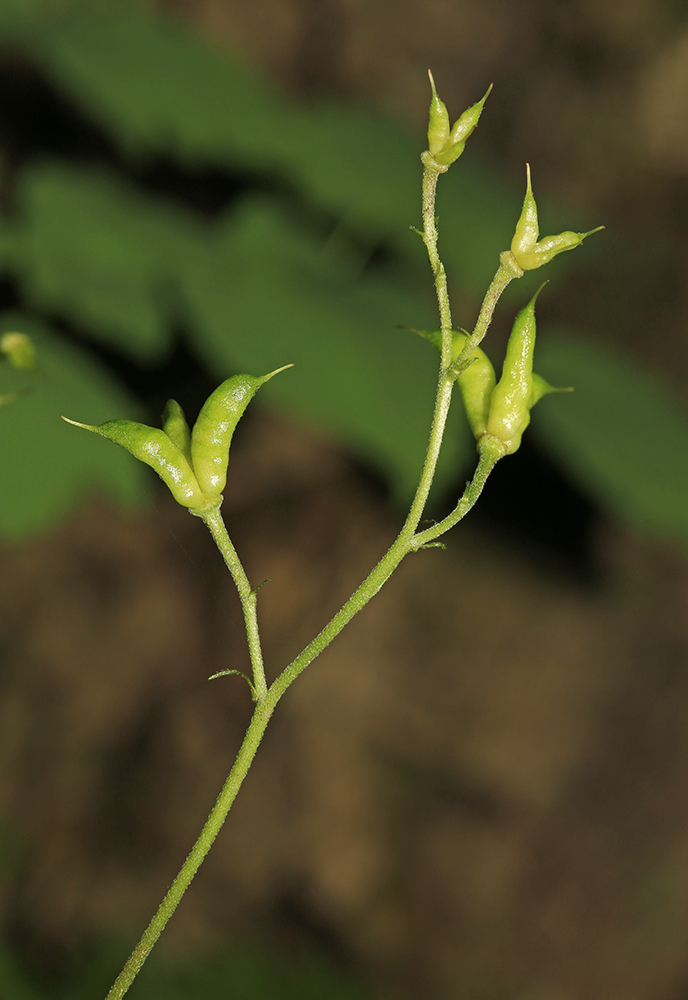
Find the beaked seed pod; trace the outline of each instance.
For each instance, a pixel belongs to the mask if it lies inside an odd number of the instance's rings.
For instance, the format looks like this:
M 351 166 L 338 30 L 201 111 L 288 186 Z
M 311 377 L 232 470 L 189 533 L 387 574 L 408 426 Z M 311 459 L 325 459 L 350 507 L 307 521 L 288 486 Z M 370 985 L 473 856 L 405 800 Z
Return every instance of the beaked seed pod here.
M 176 400 L 168 399 L 162 417 L 162 429 L 177 447 L 187 460 L 190 466 L 192 465 L 191 452 L 191 430 L 185 418 L 183 409 Z
M 471 363 L 456 379 L 461 393 L 467 418 L 472 432 L 477 440 L 486 433 L 492 393 L 496 383 L 496 377 L 493 365 L 483 350 L 479 347 L 474 350 Z M 453 358 L 458 358 L 468 338 L 467 334 L 453 332 Z
M 234 376 L 221 384 L 208 398 L 202 408 L 191 434 L 191 454 L 193 468 L 200 487 L 207 499 L 219 498 L 225 486 L 231 441 L 235 429 L 248 404 L 260 386 L 280 372 L 292 365 L 287 365 L 262 377 L 243 375 Z
M 505 455 L 512 454 L 520 447 L 522 435 L 530 421 L 530 411 L 537 401 L 548 392 L 562 391 L 551 386 L 540 376 L 533 373 L 532 367 L 536 333 L 535 302 L 544 284 L 536 292 L 528 304 L 517 314 L 508 343 L 501 377 L 492 393 L 485 437 L 497 440 Z
M 467 139 L 477 126 L 485 102 L 492 88 L 492 84 L 482 99 L 465 111 L 450 130 L 449 116 L 446 106 L 437 93 L 432 73 L 428 70 L 432 91 L 432 96 L 429 114 L 428 141 L 428 152 L 438 169 L 446 170 L 462 153 Z
M 588 235 L 605 228 L 601 226 L 586 233 L 565 232 L 538 240 L 539 234 L 537 208 L 532 190 L 530 168 L 527 163 L 527 187 L 521 214 L 517 223 L 511 246 L 511 252 L 519 267 L 524 271 L 535 269 L 547 263 L 560 253 L 578 247 Z
M 434 155 L 445 148 L 450 132 L 450 123 L 448 111 L 445 104 L 439 97 L 437 93 L 432 72 L 428 69 L 428 75 L 431 83 L 432 95 L 429 113 L 428 138 L 428 149 Z
M 82 423 L 63 417 L 65 421 L 93 432 L 109 439 L 127 450 L 135 457 L 151 467 L 167 485 L 176 501 L 181 505 L 190 508 L 199 508 L 207 502 L 189 463 L 177 446 L 163 430 L 128 420 L 113 420 L 97 426 Z

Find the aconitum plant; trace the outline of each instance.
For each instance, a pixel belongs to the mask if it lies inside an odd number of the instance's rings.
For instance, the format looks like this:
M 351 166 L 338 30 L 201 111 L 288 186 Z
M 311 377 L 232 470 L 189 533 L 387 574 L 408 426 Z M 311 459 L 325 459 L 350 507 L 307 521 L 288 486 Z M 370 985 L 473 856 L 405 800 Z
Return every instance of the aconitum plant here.
M 530 419 L 530 410 L 544 394 L 556 391 L 532 371 L 536 333 L 535 303 L 542 286 L 515 318 L 499 381 L 480 344 L 488 331 L 497 302 L 510 281 L 546 264 L 556 255 L 579 246 L 589 233 L 565 232 L 541 239 L 529 168 L 525 198 L 509 250 L 503 251 L 472 331 L 453 329 L 446 274 L 439 255 L 435 202 L 437 180 L 462 155 L 467 140 L 477 127 L 488 93 L 460 116 L 453 126 L 430 73 L 432 91 L 427 149 L 422 155 L 422 229 L 418 231 L 426 247 L 434 279 L 441 329 L 418 332 L 440 350 L 436 397 L 424 462 L 410 510 L 396 539 L 361 584 L 320 633 L 268 684 L 261 647 L 257 589 L 251 584 L 225 526 L 221 512 L 232 433 L 258 388 L 290 364 L 263 376 L 235 375 L 220 385 L 207 400 L 191 430 L 177 402 L 169 400 L 159 429 L 122 419 L 96 426 L 68 421 L 112 440 L 157 471 L 177 501 L 205 522 L 233 578 L 243 607 L 252 674 L 246 677 L 256 706 L 232 769 L 197 840 L 152 919 L 109 992 L 106 1000 L 117 1000 L 125 995 L 194 877 L 219 832 L 247 774 L 277 704 L 290 685 L 382 587 L 406 556 L 429 547 L 445 547 L 439 539 L 458 523 L 476 503 L 495 464 L 518 449 Z M 419 530 L 434 476 L 453 392 L 457 384 L 477 446 L 478 462 L 474 474 L 452 511 L 438 522 Z M 213 678 L 240 672 L 230 669 L 214 674 Z

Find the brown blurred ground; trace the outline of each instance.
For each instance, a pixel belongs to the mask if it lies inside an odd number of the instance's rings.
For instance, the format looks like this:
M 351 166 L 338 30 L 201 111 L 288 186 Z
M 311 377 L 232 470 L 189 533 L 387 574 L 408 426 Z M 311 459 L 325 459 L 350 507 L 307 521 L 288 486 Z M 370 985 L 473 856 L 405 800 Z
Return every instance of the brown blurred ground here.
M 389 585 L 285 697 L 227 826 L 168 932 L 173 942 L 221 941 L 243 929 L 272 927 L 286 941 L 324 939 L 398 997 L 540 1000 L 680 1000 L 688 995 L 688 565 L 686 556 L 601 520 L 592 545 L 597 582 L 581 585 L 545 559 L 537 563 L 469 521 L 450 536 L 448 553 L 425 552 L 407 561 Z M 0 730 L 0 809 L 26 838 L 20 862 L 0 895 L 3 919 L 45 953 L 115 926 L 142 927 L 188 849 L 230 765 L 251 707 L 240 679 L 204 680 L 215 668 L 246 664 L 239 605 L 201 525 L 161 494 L 153 513 L 130 521 L 97 502 L 51 537 L 0 554 L 0 631 L 5 655 Z M 603 265 L 551 297 L 550 319 L 564 318 L 621 344 L 684 390 L 688 384 L 686 242 L 688 214 L 688 26 L 679 6 L 654 2 L 548 4 L 256 0 L 252 3 L 172 2 L 219 44 L 243 48 L 296 93 L 330 92 L 375 102 L 423 129 L 427 100 L 426 68 L 430 64 L 452 109 L 460 109 L 496 82 L 479 138 L 505 167 L 518 173 L 529 158 L 541 186 L 608 224 L 610 252 Z M 394 537 L 395 517 L 343 456 L 302 430 L 255 416 L 234 451 L 225 513 L 252 580 L 271 579 L 260 595 L 267 659 L 276 669 L 313 635 Z

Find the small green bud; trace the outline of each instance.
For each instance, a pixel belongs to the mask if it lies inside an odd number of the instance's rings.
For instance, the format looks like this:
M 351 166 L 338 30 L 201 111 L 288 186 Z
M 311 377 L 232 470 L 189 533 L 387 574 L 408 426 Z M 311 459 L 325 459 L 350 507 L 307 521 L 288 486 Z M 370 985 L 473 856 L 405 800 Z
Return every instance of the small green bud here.
M 185 457 L 189 464 L 192 465 L 191 450 L 191 431 L 185 417 L 183 409 L 176 400 L 171 399 L 167 401 L 162 416 L 162 429 Z
M 225 381 L 210 395 L 203 406 L 193 429 L 191 437 L 191 450 L 192 464 L 202 491 L 209 500 L 220 496 L 225 486 L 231 440 L 237 424 L 259 387 L 278 373 L 292 366 L 287 365 L 262 377 L 246 375 L 237 375 Z
M 37 363 L 36 351 L 32 341 L 27 335 L 16 332 L 10 332 L 0 336 L 0 353 L 4 354 L 13 367 L 23 370 L 35 370 Z
M 203 506 L 207 501 L 200 488 L 191 466 L 178 447 L 163 430 L 128 420 L 113 420 L 98 426 L 89 425 L 62 417 L 65 421 L 98 434 L 109 439 L 129 451 L 132 455 L 151 467 L 167 485 L 176 501 L 181 505 L 192 509 Z
M 484 104 L 492 88 L 492 84 L 482 99 L 464 112 L 451 128 L 446 106 L 437 93 L 432 72 L 428 70 L 432 91 L 432 96 L 429 114 L 428 141 L 429 164 L 439 168 L 443 172 L 462 154 L 467 139 L 477 126 Z
M 535 269 L 547 263 L 560 253 L 579 246 L 587 236 L 604 228 L 601 226 L 586 233 L 576 233 L 568 231 L 555 236 L 550 236 L 538 241 L 539 233 L 537 209 L 532 190 L 530 168 L 527 163 L 527 187 L 521 214 L 517 223 L 511 246 L 511 252 L 520 268 L 524 271 Z
M 492 440 L 479 441 L 479 449 L 491 448 L 503 455 L 513 454 L 520 446 L 522 435 L 530 421 L 530 411 L 537 401 L 549 392 L 570 390 L 553 388 L 540 376 L 533 373 L 533 358 L 536 334 L 535 303 L 544 283 L 524 308 L 517 314 L 508 343 L 501 377 L 494 389 L 491 396 L 485 437 Z

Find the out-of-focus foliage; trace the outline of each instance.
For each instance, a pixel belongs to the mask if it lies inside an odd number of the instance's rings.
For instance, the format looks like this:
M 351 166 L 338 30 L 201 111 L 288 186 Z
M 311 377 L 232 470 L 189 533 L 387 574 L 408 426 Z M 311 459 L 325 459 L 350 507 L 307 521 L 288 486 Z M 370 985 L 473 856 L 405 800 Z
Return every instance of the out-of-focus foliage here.
M 577 334 L 561 335 L 543 338 L 538 351 L 538 363 L 541 371 L 556 384 L 572 383 L 577 391 L 542 406 L 537 433 L 577 481 L 608 508 L 642 529 L 677 539 L 688 545 L 688 426 L 685 407 L 670 395 L 661 383 L 617 352 Z
M 209 47 L 172 20 L 135 13 L 133 4 L 6 3 L 0 19 L 0 43 L 10 58 L 27 60 L 113 143 L 133 173 L 161 156 L 193 171 L 215 169 L 244 187 L 213 219 L 98 166 L 30 159 L 21 166 L 0 231 L 0 266 L 15 281 L 32 316 L 61 318 L 78 331 L 140 364 L 163 361 L 172 346 L 172 330 L 183 322 L 196 355 L 220 381 L 238 370 L 261 374 L 293 360 L 295 371 L 273 383 L 261 404 L 277 406 L 338 436 L 383 472 L 399 497 L 409 496 L 422 459 L 434 387 L 435 356 L 396 324 L 433 328 L 436 312 L 423 244 L 410 229 L 419 212 L 420 142 L 369 112 L 325 102 L 304 106 L 277 94 L 250 70 Z M 540 331 L 537 367 L 559 384 L 576 384 L 577 395 L 542 406 L 532 429 L 583 489 L 599 502 L 649 530 L 688 540 L 688 508 L 682 477 L 637 474 L 658 467 L 657 438 L 650 429 L 672 419 L 662 438 L 672 456 L 688 437 L 686 413 L 640 372 L 629 378 L 626 366 L 581 338 L 549 343 Z M 38 504 L 4 486 L 0 500 L 0 530 L 5 534 L 34 529 L 65 510 L 83 488 L 87 465 L 91 483 L 132 499 L 139 485 L 126 457 L 50 422 L 57 406 L 88 422 L 136 415 L 94 360 L 44 333 L 45 386 L 37 380 L 32 395 L 0 413 L 0 445 L 6 482 L 31 483 L 48 469 L 62 484 Z M 472 149 L 440 184 L 441 248 L 452 282 L 475 298 L 487 286 L 501 250 L 508 245 L 523 194 L 482 164 Z M 473 459 L 463 422 L 453 418 L 437 482 L 441 490 Z M 646 431 L 618 417 L 632 410 Z M 613 432 L 600 436 L 600 412 Z M 472 323 L 457 308 L 457 324 Z M 14 329 L 30 328 L 14 315 Z
M 0 988 L 2 995 L 10 997 L 14 1000 L 43 1000 L 42 996 L 27 983 L 21 972 L 11 951 L 5 943 L 0 940 Z
M 75 447 L 74 432 L 59 418 L 63 414 L 87 412 L 99 423 L 122 411 L 136 417 L 138 405 L 107 372 L 84 352 L 22 317 L 10 314 L 0 318 L 0 333 L 20 327 L 33 338 L 39 358 L 39 371 L 32 376 L 6 368 L 2 371 L 3 389 L 20 390 L 17 399 L 0 410 L 0 453 L 2 457 L 2 487 L 0 491 L 0 522 L 5 536 L 15 538 L 37 530 L 59 517 L 66 516 L 77 503 L 96 489 L 106 490 L 121 503 L 131 506 L 140 501 L 147 483 L 139 463 L 132 463 L 124 451 L 113 449 L 107 456 L 92 435 L 85 435 Z
M 242 946 L 223 946 L 222 951 L 174 961 L 159 954 L 152 955 L 131 989 L 131 999 L 160 1000 L 255 1000 L 373 1000 L 369 991 L 316 954 L 302 953 L 297 961 L 288 961 L 280 957 L 274 948 L 246 941 Z M 106 993 L 118 971 L 115 957 L 122 949 L 107 945 L 94 950 L 90 956 L 75 962 L 73 968 L 63 976 L 63 981 L 42 989 L 35 968 L 29 976 L 4 941 L 0 940 L 0 995 L 12 1000 L 43 1000 L 48 995 L 54 1000 L 91 1000 Z
M 170 346 L 171 290 L 201 233 L 183 213 L 132 190 L 101 171 L 74 168 L 59 164 L 41 164 L 24 170 L 15 197 L 17 216 L 5 222 L 0 249 L 6 267 L 17 276 L 28 304 L 37 311 L 69 317 L 97 339 L 142 361 L 161 356 Z

